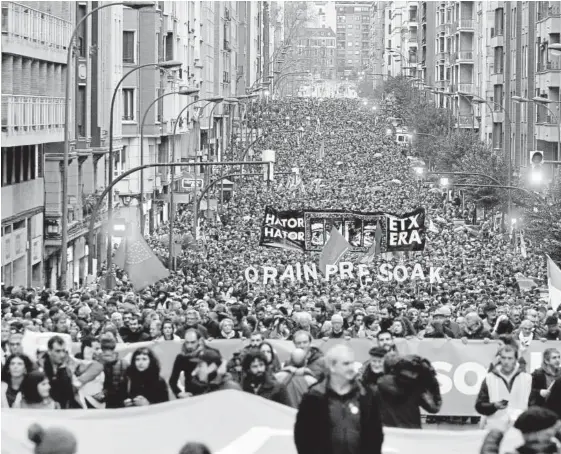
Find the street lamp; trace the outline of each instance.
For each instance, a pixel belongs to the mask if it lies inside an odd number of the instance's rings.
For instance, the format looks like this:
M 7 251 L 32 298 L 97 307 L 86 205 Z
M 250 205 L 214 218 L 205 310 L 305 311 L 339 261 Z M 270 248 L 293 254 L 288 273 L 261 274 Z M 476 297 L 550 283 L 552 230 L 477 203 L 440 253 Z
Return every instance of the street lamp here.
M 113 125 L 114 121 L 113 120 L 115 103 L 120 86 L 129 75 L 141 69 L 149 67 L 153 67 L 161 69 L 174 69 L 182 66 L 182 62 L 174 60 L 169 61 L 143 64 L 136 67 L 127 72 L 119 81 L 114 88 L 110 106 L 109 125 L 109 149 L 108 156 L 109 160 L 108 171 L 108 182 L 110 185 L 113 180 Z M 109 273 L 111 272 L 112 262 L 112 249 L 111 232 L 109 232 L 107 248 L 107 269 Z M 108 195 L 108 220 L 111 222 L 113 210 L 113 190 L 111 189 Z
M 72 57 L 74 48 L 73 43 L 76 37 L 78 31 L 88 18 L 95 13 L 103 9 L 113 6 L 123 6 L 138 10 L 145 8 L 153 7 L 157 2 L 122 1 L 110 3 L 99 6 L 93 9 L 77 22 L 72 32 L 67 49 L 67 65 L 65 90 L 64 137 L 63 159 L 61 175 L 62 183 L 62 208 L 61 231 L 61 273 L 60 278 L 62 290 L 66 289 L 67 283 L 67 254 L 68 232 L 68 174 L 70 147 L 70 133 L 69 129 L 70 117 L 69 103 L 70 99 Z M 90 250 L 91 255 L 94 250 Z
M 174 269 L 173 264 L 174 255 L 173 242 L 173 226 L 175 210 L 174 209 L 174 172 L 173 167 L 170 167 L 171 179 L 169 188 L 170 202 L 170 207 L 169 220 L 170 224 L 169 239 L 169 263 L 168 265 L 169 269 Z M 224 97 L 209 97 L 211 98 L 199 99 L 194 101 L 186 105 L 179 113 L 174 124 L 172 136 L 172 151 L 171 164 L 175 163 L 175 153 L 176 131 L 179 119 L 190 106 L 198 102 L 213 102 L 218 103 L 223 101 Z M 195 202 L 197 195 L 197 167 L 195 164 L 194 169 L 194 176 L 195 174 L 193 189 L 194 198 L 193 199 Z M 193 235 L 196 241 L 196 234 L 197 220 L 194 218 Z M 195 155 L 195 161 L 197 160 Z
M 178 91 L 165 93 L 153 100 L 145 110 L 140 127 L 140 165 L 144 166 L 144 127 L 147 116 L 152 107 L 160 100 L 167 96 L 176 94 L 184 96 L 189 96 L 197 94 L 200 90 L 197 88 L 190 88 L 182 85 Z M 144 235 L 144 210 L 143 206 L 144 192 L 144 169 L 140 169 L 140 201 L 139 205 L 140 215 L 140 226 L 141 234 Z

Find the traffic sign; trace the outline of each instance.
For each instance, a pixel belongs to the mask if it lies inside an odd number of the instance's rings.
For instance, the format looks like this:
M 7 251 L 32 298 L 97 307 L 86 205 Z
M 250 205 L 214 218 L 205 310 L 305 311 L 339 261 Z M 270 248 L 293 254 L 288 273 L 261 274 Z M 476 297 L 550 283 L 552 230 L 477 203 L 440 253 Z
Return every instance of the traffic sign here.
M 196 181 L 197 188 L 202 188 L 203 186 L 203 181 L 202 179 L 184 178 L 183 177 L 181 184 L 182 188 L 185 189 L 193 189 L 193 186 Z

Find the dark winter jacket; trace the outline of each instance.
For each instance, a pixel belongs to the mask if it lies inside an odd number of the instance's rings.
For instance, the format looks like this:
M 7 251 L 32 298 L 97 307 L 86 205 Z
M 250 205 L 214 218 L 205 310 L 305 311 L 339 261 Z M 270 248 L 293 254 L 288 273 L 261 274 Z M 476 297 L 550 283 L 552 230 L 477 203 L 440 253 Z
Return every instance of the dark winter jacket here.
M 558 450 L 555 442 L 538 444 L 528 442 L 519 447 L 512 453 L 506 453 L 509 454 L 556 454 Z M 496 429 L 492 429 L 487 434 L 484 439 L 480 452 L 480 454 L 499 454 L 501 441 L 503 441 L 504 433 Z
M 298 454 L 334 454 L 331 437 L 332 429 L 339 423 L 330 419 L 330 401 L 333 391 L 328 389 L 328 381 L 327 379 L 311 387 L 309 392 L 304 395 L 297 414 L 294 432 L 294 438 Z M 380 403 L 370 389 L 365 388 L 357 382 L 350 398 L 356 399 L 357 403 L 360 424 L 359 449 L 355 454 L 380 454 L 384 438 L 380 410 Z
M 138 396 L 143 396 L 152 404 L 165 402 L 169 400 L 168 388 L 164 379 L 160 377 L 151 377 L 146 374 L 141 373 L 137 373 L 132 376 L 128 374 L 123 381 L 119 393 L 120 407 L 124 407 L 124 400 L 129 399 L 133 399 Z
M 325 377 L 325 370 L 326 372 L 325 364 L 324 355 L 322 351 L 316 347 L 310 347 L 310 348 L 306 362 L 306 366 L 312 373 L 317 380 L 320 381 Z
M 121 385 L 125 377 L 128 365 L 126 361 L 117 357 L 112 361 L 104 364 L 104 383 L 103 387 L 104 401 L 106 404 L 106 408 L 120 408 L 121 403 L 120 399 Z
M 48 354 L 45 354 L 41 362 L 41 365 L 50 384 L 51 388 L 50 393 L 53 400 L 59 404 L 61 409 L 76 408 L 75 394 L 72 382 L 72 373 L 66 364 L 57 367 L 53 365 Z
M 257 385 L 252 381 L 250 377 L 246 375 L 243 380 L 242 385 L 243 392 L 244 391 L 284 405 L 290 406 L 290 400 L 285 387 L 281 384 L 272 376 L 266 373 L 264 382 Z
M 553 384 L 551 388 L 549 397 L 547 398 L 545 406 L 556 413 L 561 420 L 561 378 L 558 378 Z
M 481 323 L 476 330 L 470 331 L 466 328 L 461 329 L 460 338 L 466 338 L 470 340 L 478 340 L 489 339 L 493 338 L 491 334 Z
M 381 376 L 377 383 L 377 392 L 380 402 L 382 419 L 384 426 L 390 427 L 409 428 L 421 429 L 421 418 L 420 407 L 432 414 L 438 413 L 441 407 L 442 401 L 439 385 L 435 376 L 434 381 L 428 388 L 421 386 L 416 382 L 412 382 L 407 384 L 401 383 L 394 374 Z
M 532 405 L 543 406 L 545 405 L 545 399 L 540 395 L 540 391 L 548 388 L 546 376 L 545 371 L 541 367 L 532 372 L 532 388 L 530 396 L 529 405 L 532 406 Z
M 120 333 L 124 343 L 132 343 L 145 342 L 150 340 L 150 335 L 140 329 L 137 331 L 132 331 L 126 326 Z
M 169 379 L 169 385 L 176 398 L 181 391 L 178 385 L 178 381 L 182 371 L 184 374 L 184 391 L 196 395 L 201 394 L 201 391 L 193 379 L 192 374 L 198 364 L 197 357 L 200 350 L 198 349 L 192 353 L 181 353 L 176 356 Z
M 226 390 L 235 390 L 242 391 L 241 386 L 232 378 L 231 374 L 227 373 L 225 374 L 220 374 L 218 375 L 208 383 L 204 384 L 195 379 L 194 381 L 200 391 L 199 394 L 206 394 L 212 392 Z

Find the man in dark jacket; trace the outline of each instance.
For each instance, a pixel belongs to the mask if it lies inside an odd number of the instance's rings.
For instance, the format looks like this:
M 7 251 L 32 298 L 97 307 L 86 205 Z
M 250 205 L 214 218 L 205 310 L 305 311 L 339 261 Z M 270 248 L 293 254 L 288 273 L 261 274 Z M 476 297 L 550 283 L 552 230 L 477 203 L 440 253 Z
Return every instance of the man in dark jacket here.
M 121 389 L 121 385 L 125 376 L 128 365 L 124 359 L 121 359 L 116 351 L 116 341 L 114 337 L 111 333 L 106 333 L 100 337 L 101 350 L 100 361 L 103 365 L 104 369 L 104 382 L 102 392 L 93 397 L 100 402 L 105 402 L 107 408 L 120 408 L 122 402 L 119 394 Z
M 316 347 L 311 345 L 312 337 L 310 333 L 301 329 L 293 335 L 293 342 L 296 348 L 301 348 L 307 352 L 305 367 L 309 369 L 317 380 L 320 381 L 324 378 L 325 372 L 325 365 L 323 352 Z
M 267 372 L 267 359 L 261 351 L 257 350 L 250 350 L 244 357 L 242 361 L 243 374 L 242 389 L 247 392 L 257 395 L 284 405 L 290 405 L 290 400 L 287 392 L 285 386 L 278 382 L 271 374 Z
M 169 387 L 177 398 L 182 398 L 189 397 L 200 394 L 201 390 L 193 378 L 193 373 L 198 364 L 198 354 L 206 348 L 203 343 L 202 335 L 200 331 L 193 329 L 189 329 L 185 334 L 181 352 L 175 358 L 169 380 Z M 182 371 L 184 375 L 184 391 L 179 390 L 178 382 Z
M 240 385 L 232 379 L 232 377 L 225 370 L 225 364 L 219 351 L 215 349 L 207 348 L 198 352 L 197 357 L 198 362 L 196 368 L 193 370 L 192 375 L 199 391 L 199 394 L 205 394 L 216 391 L 227 390 L 237 390 L 241 391 Z
M 383 426 L 392 427 L 421 429 L 420 407 L 432 414 L 437 414 L 442 405 L 442 401 L 439 384 L 436 377 L 436 373 L 429 361 L 416 355 L 410 355 L 399 358 L 390 371 L 380 378 L 377 383 L 377 394 L 380 401 Z
M 362 386 L 356 379 L 356 371 L 354 365 L 354 352 L 345 344 L 339 344 L 332 347 L 325 357 L 327 374 L 326 379 L 311 387 L 310 391 L 304 395 L 297 414 L 294 432 L 295 445 L 299 454 L 381 454 L 384 437 L 380 412 L 380 405 L 372 391 Z
M 77 408 L 74 396 L 74 389 L 72 381 L 73 374 L 68 365 L 68 354 L 64 339 L 60 336 L 55 335 L 48 340 L 48 350 L 44 357 L 40 361 L 40 365 L 43 369 L 49 381 L 51 388 L 50 393 L 54 401 L 59 403 L 61 409 Z
M 476 312 L 472 312 L 465 315 L 466 326 L 461 329 L 460 334 L 462 341 L 473 340 L 487 340 L 491 339 L 492 335 L 485 327 L 483 322 L 479 316 Z
M 384 359 L 388 352 L 383 347 L 372 347 L 369 351 L 370 359 L 363 366 L 363 370 L 361 379 L 362 386 L 375 388 L 379 379 L 384 375 Z
M 549 389 L 557 378 L 561 377 L 561 355 L 558 349 L 553 348 L 549 348 L 544 351 L 543 356 L 542 366 L 532 372 L 532 389 L 529 402 L 530 405 L 544 406 L 546 400 L 550 393 Z
M 130 320 L 128 327 L 123 329 L 121 333 L 121 337 L 125 343 L 133 343 L 149 341 L 150 337 L 148 333 L 144 332 L 140 323 L 140 317 L 133 314 Z

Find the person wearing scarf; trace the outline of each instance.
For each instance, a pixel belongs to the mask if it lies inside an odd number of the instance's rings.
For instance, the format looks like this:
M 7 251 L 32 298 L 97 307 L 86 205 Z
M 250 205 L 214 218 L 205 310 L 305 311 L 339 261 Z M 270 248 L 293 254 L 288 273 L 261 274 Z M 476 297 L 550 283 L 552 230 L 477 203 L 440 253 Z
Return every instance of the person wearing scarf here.
M 561 377 L 561 353 L 555 348 L 549 348 L 544 351 L 543 355 L 542 366 L 534 371 L 532 374 L 532 390 L 530 398 L 530 405 L 545 406 L 546 401 L 550 393 L 550 389 L 556 379 Z

